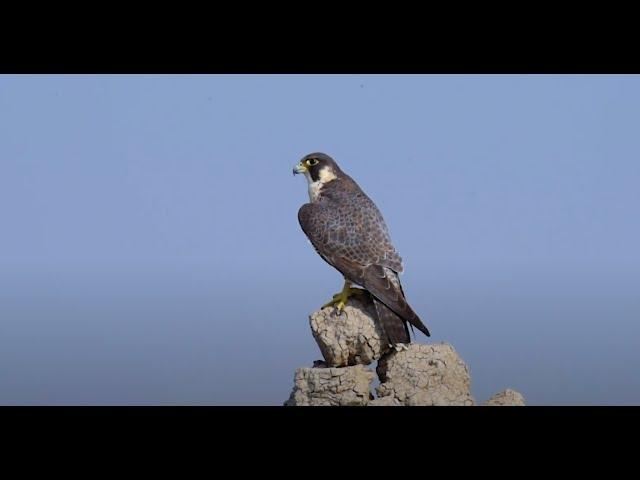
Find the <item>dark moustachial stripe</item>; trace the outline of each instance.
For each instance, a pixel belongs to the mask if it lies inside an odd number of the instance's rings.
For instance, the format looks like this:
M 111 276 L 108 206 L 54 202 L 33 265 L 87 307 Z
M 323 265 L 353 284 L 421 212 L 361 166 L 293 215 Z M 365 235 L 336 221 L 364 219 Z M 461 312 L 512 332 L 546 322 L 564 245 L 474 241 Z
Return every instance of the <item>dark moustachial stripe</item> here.
M 379 320 L 393 343 L 408 343 L 409 337 L 406 321 L 429 337 L 429 331 L 406 301 L 398 276 L 403 270 L 402 260 L 392 244 L 385 221 L 373 201 L 364 193 L 353 179 L 342 172 L 333 159 L 325 154 L 315 153 L 306 156 L 302 161 L 313 158 L 318 162 L 307 167 L 313 181 L 317 181 L 322 168 L 330 167 L 337 178 L 323 185 L 319 196 L 314 202 L 303 205 L 297 213 L 300 225 L 321 257 L 344 275 L 346 279 L 363 287 L 375 297 Z

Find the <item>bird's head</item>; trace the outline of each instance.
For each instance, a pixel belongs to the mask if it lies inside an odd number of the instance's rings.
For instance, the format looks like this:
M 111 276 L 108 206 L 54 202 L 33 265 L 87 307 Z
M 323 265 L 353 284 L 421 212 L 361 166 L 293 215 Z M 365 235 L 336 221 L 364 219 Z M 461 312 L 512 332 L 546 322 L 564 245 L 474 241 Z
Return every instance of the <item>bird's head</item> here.
M 333 159 L 329 156 L 323 153 L 311 153 L 302 158 L 293 169 L 293 174 L 304 174 L 310 184 L 318 182 L 323 184 L 339 178 L 343 173 Z

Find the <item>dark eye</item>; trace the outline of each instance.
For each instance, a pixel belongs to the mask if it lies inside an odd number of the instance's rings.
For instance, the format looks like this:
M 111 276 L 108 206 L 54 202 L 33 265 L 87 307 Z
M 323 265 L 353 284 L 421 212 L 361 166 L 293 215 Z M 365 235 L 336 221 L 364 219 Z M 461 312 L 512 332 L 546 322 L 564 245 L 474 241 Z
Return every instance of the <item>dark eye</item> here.
M 318 160 L 314 158 L 312 158 L 307 161 L 308 165 L 313 166 L 317 164 L 318 162 Z

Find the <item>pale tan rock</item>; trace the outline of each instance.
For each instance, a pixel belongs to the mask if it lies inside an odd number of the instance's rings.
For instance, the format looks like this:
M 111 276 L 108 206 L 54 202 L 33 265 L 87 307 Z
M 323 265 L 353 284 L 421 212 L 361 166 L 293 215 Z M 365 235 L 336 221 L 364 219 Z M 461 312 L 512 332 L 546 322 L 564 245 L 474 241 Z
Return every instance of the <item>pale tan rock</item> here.
M 371 383 L 375 375 L 373 371 L 361 365 L 338 368 L 315 368 L 303 367 L 296 370 L 294 378 L 294 387 L 289 399 L 285 402 L 284 406 L 364 406 L 369 403 L 371 395 Z
M 506 389 L 492 396 L 488 401 L 483 404 L 486 406 L 525 406 L 525 401 L 523 395 L 516 391 L 511 389 Z
M 368 404 L 368 406 L 401 406 L 403 405 L 392 396 L 385 396 L 387 397 L 382 397 L 371 400 Z
M 388 406 L 476 405 L 470 390 L 469 368 L 450 344 L 444 343 L 426 345 L 413 343 L 406 346 L 406 350 L 397 351 L 388 347 L 387 338 L 377 324 L 375 308 L 368 293 L 351 296 L 340 316 L 334 306 L 318 310 L 309 316 L 310 328 L 325 360 L 315 360 L 312 368 L 300 368 L 296 370 L 293 390 L 285 405 L 298 406 L 328 406 L 351 405 Z M 483 405 L 524 405 L 524 400 L 518 392 L 508 389 L 493 396 Z M 379 359 L 377 371 L 381 383 L 376 389 L 378 399 L 371 394 L 371 383 L 375 374 L 365 366 Z
M 465 363 L 458 355 L 451 345 L 444 343 L 426 345 L 413 343 L 408 345 L 408 349 L 397 352 L 392 350 L 379 361 L 377 371 L 382 383 L 376 388 L 379 398 L 391 397 L 401 404 L 409 406 L 454 405 L 475 405 L 475 401 L 470 391 L 470 380 L 469 369 Z
M 309 318 L 313 336 L 316 341 L 327 364 L 332 367 L 349 366 L 360 364 L 367 365 L 380 358 L 388 349 L 388 341 L 376 321 L 377 315 L 369 293 L 363 293 L 349 298 L 345 307 L 339 316 L 335 307 L 328 307 L 312 313 Z

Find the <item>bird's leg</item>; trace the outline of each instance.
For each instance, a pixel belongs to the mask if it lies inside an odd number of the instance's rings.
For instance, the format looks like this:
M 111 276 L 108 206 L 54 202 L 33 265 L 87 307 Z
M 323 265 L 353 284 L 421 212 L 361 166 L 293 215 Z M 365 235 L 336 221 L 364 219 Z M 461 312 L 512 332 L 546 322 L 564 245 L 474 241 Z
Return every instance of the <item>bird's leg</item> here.
M 351 283 L 345 279 L 344 285 L 342 291 L 334 295 L 331 301 L 330 301 L 321 307 L 324 308 L 335 305 L 339 313 L 343 310 L 349 297 L 355 294 L 360 294 L 364 292 L 362 289 L 356 288 L 351 288 Z

